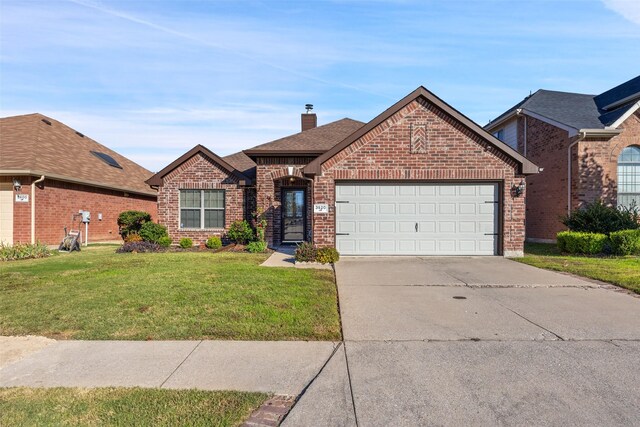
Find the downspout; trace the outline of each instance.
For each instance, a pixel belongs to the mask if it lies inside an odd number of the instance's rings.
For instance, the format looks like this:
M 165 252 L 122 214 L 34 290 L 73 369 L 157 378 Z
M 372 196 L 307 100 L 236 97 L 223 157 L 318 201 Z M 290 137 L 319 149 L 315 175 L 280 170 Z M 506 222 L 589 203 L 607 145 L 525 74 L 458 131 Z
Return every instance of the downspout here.
M 574 146 L 578 143 L 586 138 L 586 132 L 581 131 L 578 138 L 573 142 L 569 145 L 567 152 L 568 168 L 568 177 L 567 181 L 568 185 L 567 192 L 567 214 L 570 215 L 571 213 L 571 199 L 572 193 L 571 189 L 572 181 L 572 164 L 571 151 Z
M 35 234 L 35 189 L 37 184 L 45 180 L 45 176 L 43 174 L 40 178 L 32 182 L 31 187 L 31 220 L 30 224 L 31 228 L 31 243 L 34 244 L 36 243 Z

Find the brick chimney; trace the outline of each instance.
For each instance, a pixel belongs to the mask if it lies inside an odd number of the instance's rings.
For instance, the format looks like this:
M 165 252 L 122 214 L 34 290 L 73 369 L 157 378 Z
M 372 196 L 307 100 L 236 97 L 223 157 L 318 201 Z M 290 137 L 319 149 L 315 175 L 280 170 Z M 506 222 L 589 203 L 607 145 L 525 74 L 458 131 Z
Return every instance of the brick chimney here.
M 313 104 L 306 104 L 305 107 L 308 112 L 301 114 L 301 129 L 303 132 L 310 129 L 317 127 L 317 117 L 315 113 L 309 113 L 313 108 Z

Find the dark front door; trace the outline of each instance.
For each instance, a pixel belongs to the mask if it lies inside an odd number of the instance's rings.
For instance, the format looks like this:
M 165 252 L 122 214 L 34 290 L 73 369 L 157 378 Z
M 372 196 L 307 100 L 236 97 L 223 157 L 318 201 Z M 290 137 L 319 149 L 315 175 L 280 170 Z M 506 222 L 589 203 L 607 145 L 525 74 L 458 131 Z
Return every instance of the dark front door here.
M 305 190 L 301 189 L 285 188 L 282 194 L 282 242 L 296 242 L 303 241 L 305 236 Z

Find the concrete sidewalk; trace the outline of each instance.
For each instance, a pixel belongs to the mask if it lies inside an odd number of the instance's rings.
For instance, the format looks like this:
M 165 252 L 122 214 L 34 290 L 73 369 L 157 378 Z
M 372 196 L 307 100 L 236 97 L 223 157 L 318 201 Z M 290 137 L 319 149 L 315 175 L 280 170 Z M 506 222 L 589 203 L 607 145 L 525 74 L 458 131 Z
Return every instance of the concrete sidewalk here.
M 0 369 L 0 387 L 26 386 L 33 387 L 81 387 L 134 386 L 185 389 L 257 391 L 296 396 L 306 387 L 330 357 L 338 343 L 328 342 L 284 341 L 276 342 L 230 341 L 58 341 Z

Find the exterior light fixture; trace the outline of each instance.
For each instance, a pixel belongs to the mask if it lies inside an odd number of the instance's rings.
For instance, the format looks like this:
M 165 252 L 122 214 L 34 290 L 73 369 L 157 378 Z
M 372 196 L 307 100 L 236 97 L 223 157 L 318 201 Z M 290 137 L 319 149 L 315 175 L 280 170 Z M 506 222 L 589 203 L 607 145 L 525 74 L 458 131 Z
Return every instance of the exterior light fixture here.
M 518 197 L 522 195 L 524 193 L 526 186 L 525 181 L 522 179 L 518 185 L 513 185 L 512 190 L 514 197 Z
M 21 182 L 19 179 L 15 178 L 12 179 L 14 190 L 16 191 L 20 191 L 21 189 Z

